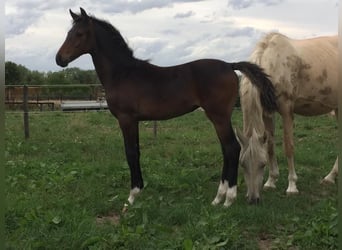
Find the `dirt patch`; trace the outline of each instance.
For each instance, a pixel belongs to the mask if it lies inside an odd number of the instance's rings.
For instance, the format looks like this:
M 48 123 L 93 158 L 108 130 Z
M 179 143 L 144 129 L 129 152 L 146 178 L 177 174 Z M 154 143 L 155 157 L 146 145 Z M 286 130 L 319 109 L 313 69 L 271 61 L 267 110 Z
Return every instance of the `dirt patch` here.
M 272 243 L 271 238 L 270 240 L 266 234 L 262 234 L 259 236 L 258 245 L 259 249 L 262 250 L 268 250 L 272 249 Z
M 96 217 L 96 224 L 99 225 L 107 224 L 108 223 L 112 225 L 118 225 L 120 221 L 120 215 L 119 215 L 115 213 L 111 213 L 107 215 L 100 215 Z

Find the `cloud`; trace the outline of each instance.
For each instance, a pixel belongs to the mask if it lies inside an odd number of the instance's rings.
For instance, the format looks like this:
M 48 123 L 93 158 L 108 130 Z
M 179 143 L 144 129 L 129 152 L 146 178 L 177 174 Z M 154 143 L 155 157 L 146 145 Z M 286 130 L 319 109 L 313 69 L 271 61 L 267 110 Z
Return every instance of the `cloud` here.
M 21 11 L 17 12 L 19 13 L 6 15 L 5 22 L 5 31 L 6 37 L 10 37 L 16 35 L 18 35 L 24 33 L 26 29 L 38 20 L 41 16 L 41 14 L 37 12 L 30 12 L 30 14 L 29 15 L 25 15 L 25 13 Z
M 33 70 L 59 70 L 54 59 L 55 54 L 64 40 L 66 32 L 70 26 L 69 7 L 75 12 L 79 12 L 79 7 L 83 7 L 89 14 L 94 14 L 100 18 L 104 18 L 119 28 L 137 58 L 150 59 L 152 63 L 163 66 L 173 65 L 203 58 L 215 58 L 229 61 L 246 60 L 263 33 L 276 29 L 285 34 L 298 39 L 314 35 L 328 35 L 337 30 L 336 16 L 330 13 L 336 13 L 336 0 L 329 2 L 322 0 L 313 1 L 310 6 L 313 10 L 309 12 L 302 11 L 308 7 L 306 1 L 262 0 L 231 0 L 227 1 L 167 0 L 162 1 L 152 0 L 115 0 L 111 1 L 103 0 L 94 1 L 82 0 L 75 2 L 71 0 L 48 1 L 44 0 L 12 0 L 5 1 L 6 11 L 5 25 L 6 33 L 6 59 L 24 65 Z M 74 61 L 70 66 L 86 69 L 93 68 L 91 57 L 87 55 Z M 315 22 L 317 15 L 326 13 L 323 22 Z M 265 6 L 274 5 L 268 9 L 265 13 Z M 231 11 L 234 9 L 243 9 L 243 11 Z
M 24 33 L 28 28 L 38 22 L 44 15 L 48 15 L 49 13 L 58 9 L 67 10 L 65 9 L 72 8 L 76 13 L 79 7 L 82 7 L 90 13 L 94 10 L 100 10 L 106 13 L 122 13 L 127 12 L 135 14 L 151 9 L 158 8 L 172 7 L 175 3 L 197 2 L 204 1 L 202 0 L 166 0 L 162 1 L 158 0 L 133 0 L 129 1 L 123 0 L 118 0 L 112 1 L 102 0 L 94 2 L 85 1 L 81 1 L 76 4 L 80 5 L 75 7 L 75 1 L 73 0 L 45 1 L 47 0 L 14 0 L 10 1 L 6 1 L 6 12 L 5 17 L 6 37 L 10 37 Z
M 60 8 L 65 8 L 65 6 L 72 6 L 74 3 L 74 1 L 70 0 L 50 1 L 42 0 L 14 0 L 10 1 L 6 1 L 5 22 L 5 32 L 6 37 L 10 37 L 24 33 L 28 28 L 38 22 L 45 14 L 49 14 L 51 10 L 54 10 Z
M 108 1 L 102 0 L 104 1 L 100 1 L 103 7 L 101 10 L 108 13 L 115 13 L 130 12 L 135 14 L 141 12 L 151 9 L 158 8 L 170 7 L 174 5 L 176 3 L 197 2 L 204 1 L 202 0 L 166 0 L 162 1 L 158 0 L 143 0 L 145 1 L 139 0 L 126 1 L 124 0 Z M 97 4 L 100 2 L 98 1 L 95 3 Z
M 266 6 L 278 5 L 279 4 L 285 1 L 283 0 L 229 0 L 228 2 L 228 6 L 233 8 L 234 9 L 243 9 L 248 8 L 254 5 L 258 4 L 262 4 Z
M 173 17 L 176 18 L 187 18 L 196 14 L 194 13 L 196 12 L 190 11 L 183 13 L 178 13 Z
M 149 59 L 166 47 L 168 42 L 165 40 L 159 38 L 145 37 L 141 37 L 137 36 L 135 37 L 131 37 L 129 43 L 130 47 L 134 50 L 134 53 L 137 58 L 148 59 Z
M 255 28 L 249 27 L 242 27 L 244 28 L 239 28 L 228 30 L 230 31 L 225 32 L 225 36 L 228 37 L 250 37 L 254 36 L 257 31 Z

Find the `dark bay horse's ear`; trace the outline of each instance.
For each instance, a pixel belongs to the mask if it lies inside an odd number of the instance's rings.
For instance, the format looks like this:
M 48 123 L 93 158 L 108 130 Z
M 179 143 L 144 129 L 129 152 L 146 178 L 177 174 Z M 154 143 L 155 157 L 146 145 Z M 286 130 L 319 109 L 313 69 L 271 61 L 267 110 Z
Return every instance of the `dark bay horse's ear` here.
M 85 10 L 81 7 L 80 6 L 81 16 L 84 18 L 88 18 L 89 17 Z
M 73 12 L 71 11 L 73 10 L 69 9 L 69 12 L 74 21 L 76 21 L 80 19 L 80 16 L 76 14 Z

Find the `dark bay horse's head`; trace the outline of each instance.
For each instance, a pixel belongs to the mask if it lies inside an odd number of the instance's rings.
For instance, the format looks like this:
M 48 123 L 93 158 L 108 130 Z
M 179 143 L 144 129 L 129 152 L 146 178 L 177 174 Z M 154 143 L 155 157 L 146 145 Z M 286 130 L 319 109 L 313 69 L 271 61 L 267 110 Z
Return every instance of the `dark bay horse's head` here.
M 267 150 L 266 135 L 258 135 L 254 128 L 252 134 L 250 137 L 244 135 L 240 130 L 236 130 L 237 138 L 241 146 L 240 157 L 240 164 L 242 167 L 244 175 L 244 179 L 247 187 L 247 199 L 250 204 L 255 204 L 259 203 L 263 180 L 264 175 L 264 171 L 267 161 Z
M 83 54 L 90 53 L 95 43 L 95 37 L 93 33 L 92 22 L 91 18 L 87 14 L 84 9 L 80 8 L 81 12 L 79 16 L 70 10 L 69 11 L 73 19 L 73 25 L 68 33 L 66 38 L 64 42 L 58 52 L 56 56 L 56 63 L 62 67 L 66 67 L 69 63 L 77 58 Z

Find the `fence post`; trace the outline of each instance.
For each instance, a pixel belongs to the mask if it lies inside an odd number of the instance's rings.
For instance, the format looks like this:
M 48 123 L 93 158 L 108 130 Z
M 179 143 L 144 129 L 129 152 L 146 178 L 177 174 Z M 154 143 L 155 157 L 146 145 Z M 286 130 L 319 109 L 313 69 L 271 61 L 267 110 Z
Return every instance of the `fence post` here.
M 28 139 L 29 137 L 29 116 L 28 111 L 29 113 L 28 102 L 28 89 L 27 85 L 24 85 L 23 90 L 23 102 L 24 120 L 24 127 L 25 139 Z
M 153 130 L 154 138 L 157 138 L 157 121 L 154 121 L 153 124 Z

